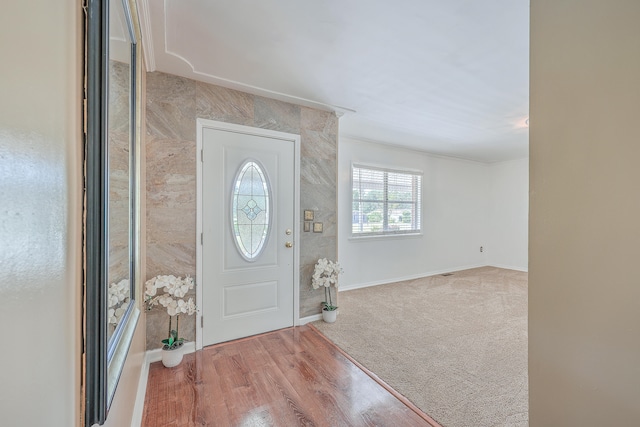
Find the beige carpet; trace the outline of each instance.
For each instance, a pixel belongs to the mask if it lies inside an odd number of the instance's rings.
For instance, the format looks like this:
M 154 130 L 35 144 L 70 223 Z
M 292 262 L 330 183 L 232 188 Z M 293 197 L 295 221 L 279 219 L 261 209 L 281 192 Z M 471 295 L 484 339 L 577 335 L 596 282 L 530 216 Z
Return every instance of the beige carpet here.
M 314 322 L 314 326 L 345 351 L 445 427 L 528 426 L 527 327 L 527 273 L 490 267 L 454 272 L 452 276 L 437 276 L 343 292 L 339 296 L 339 315 L 335 324 Z

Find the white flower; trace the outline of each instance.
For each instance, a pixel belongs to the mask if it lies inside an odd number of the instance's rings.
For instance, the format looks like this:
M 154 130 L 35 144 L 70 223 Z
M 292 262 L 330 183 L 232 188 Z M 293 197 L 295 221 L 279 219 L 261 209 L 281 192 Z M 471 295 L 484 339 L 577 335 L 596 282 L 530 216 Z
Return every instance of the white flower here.
M 197 312 L 197 308 L 192 297 L 185 302 L 183 298 L 189 291 L 194 288 L 194 279 L 187 275 L 184 279 L 171 275 L 160 275 L 148 280 L 145 284 L 145 302 L 147 309 L 160 305 L 164 307 L 170 317 L 170 325 L 172 316 L 178 316 L 181 314 L 191 315 Z M 117 310 L 114 310 L 114 317 L 118 316 Z M 126 312 L 126 308 L 123 304 L 124 309 Z M 182 338 L 178 339 L 182 342 Z
M 169 315 L 169 316 L 173 316 L 179 314 L 178 307 L 178 302 L 175 300 L 173 299 L 172 298 L 170 303 L 166 305 L 167 311 Z
M 171 304 L 171 303 L 176 301 L 168 294 L 164 294 L 159 296 L 158 296 L 157 300 L 159 304 L 161 304 L 163 307 L 168 308 Z
M 186 314 L 188 315 L 192 315 L 196 313 L 197 312 L 197 308 L 193 299 L 194 298 L 189 298 L 189 299 L 187 302 L 187 309 Z
M 183 299 L 179 299 L 177 302 L 177 311 L 180 313 L 187 313 L 187 301 L 186 303 Z
M 129 281 L 128 279 L 124 279 L 119 282 L 115 283 L 111 283 L 108 288 L 108 307 L 112 308 L 123 302 L 128 301 L 130 292 Z
M 118 304 L 118 299 L 117 295 L 115 295 L 109 294 L 108 299 L 108 307 L 113 307 Z
M 148 280 L 145 284 L 145 294 L 148 296 L 152 297 L 156 295 L 157 289 L 155 285 L 156 281 L 154 277 L 153 279 Z
M 123 279 L 116 283 L 111 283 L 108 288 L 107 303 L 108 301 L 108 323 L 112 325 L 117 325 L 129 305 L 130 297 L 129 299 L 130 292 L 129 279 Z
M 160 275 L 148 280 L 145 284 L 145 293 L 147 308 L 150 309 L 154 306 L 161 305 L 167 309 L 167 313 L 171 316 L 178 315 L 183 313 L 189 315 L 193 314 L 198 311 L 192 298 L 185 302 L 182 298 L 184 298 L 190 290 L 194 288 L 194 279 L 187 275 L 184 279 L 171 275 Z
M 164 276 L 160 275 L 156 277 L 154 285 L 156 289 L 160 289 L 164 288 L 164 289 L 166 293 L 166 287 L 170 285 L 172 276 Z
M 177 307 L 176 311 L 179 313 L 183 313 L 188 315 L 192 315 L 193 314 L 197 311 L 196 308 L 193 298 L 188 298 L 190 299 L 186 302 L 182 299 L 177 300 Z
M 189 289 L 189 287 L 187 284 L 183 284 L 175 287 L 174 290 L 173 295 L 177 297 L 181 298 L 185 296 Z
M 166 308 L 169 315 L 172 316 L 183 313 L 192 314 L 194 311 L 189 307 L 189 303 L 181 299 L 194 287 L 194 280 L 188 275 L 184 279 L 171 275 L 160 275 L 146 281 L 145 293 L 147 306 L 150 310 L 154 305 L 161 305 Z M 195 309 L 192 299 L 190 299 L 191 303 Z
M 111 308 L 109 309 L 108 310 L 108 323 L 110 324 L 114 324 L 114 325 L 118 323 L 118 320 L 115 316 L 115 309 Z
M 122 318 L 128 306 L 128 304 L 120 307 L 115 310 L 115 316 L 118 320 Z
M 312 286 L 315 290 L 320 287 L 330 287 L 333 283 L 334 287 L 338 287 L 338 275 L 344 272 L 338 263 L 322 258 L 316 263 L 312 277 Z

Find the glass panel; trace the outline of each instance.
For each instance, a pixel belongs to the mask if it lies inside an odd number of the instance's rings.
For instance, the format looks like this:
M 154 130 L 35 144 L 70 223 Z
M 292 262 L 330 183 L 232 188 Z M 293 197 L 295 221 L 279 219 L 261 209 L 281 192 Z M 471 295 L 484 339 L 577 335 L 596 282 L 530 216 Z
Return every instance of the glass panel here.
M 250 247 L 252 234 L 251 229 L 251 224 L 244 225 L 238 226 L 238 232 L 236 241 L 241 252 L 244 256 L 250 256 Z
M 239 182 L 238 183 L 239 189 L 239 193 L 237 194 L 244 195 L 250 195 L 251 193 L 251 179 L 249 176 L 246 180 L 245 177 L 247 171 L 244 171 L 240 178 Z
M 395 171 L 385 169 L 365 168 L 354 166 L 352 170 L 352 235 L 375 235 L 413 233 L 420 232 L 421 182 L 421 173 Z
M 378 202 L 359 202 L 359 209 L 354 210 L 353 227 L 353 232 L 366 233 L 383 231 L 383 219 L 384 203 Z
M 255 219 L 253 222 L 254 225 L 262 225 L 262 226 L 266 225 L 266 213 L 267 212 L 263 211 L 257 214 Z
M 108 143 L 108 265 L 107 280 L 108 284 L 107 331 L 107 339 L 110 341 L 130 302 L 130 241 L 132 192 L 130 167 L 132 116 L 131 94 L 132 86 L 131 45 L 128 24 L 128 11 L 124 10 L 122 2 L 114 1 L 109 7 L 108 109 L 107 131 Z
M 267 198 L 264 196 L 260 197 L 254 197 L 253 199 L 256 203 L 258 208 L 262 211 L 266 211 L 267 202 L 268 202 Z
M 270 230 L 270 185 L 262 168 L 256 161 L 247 160 L 240 167 L 233 185 L 234 194 L 232 200 L 231 213 L 234 241 L 241 256 L 248 261 L 255 261 L 264 248 Z
M 250 249 L 252 257 L 254 257 L 262 247 L 262 243 L 264 236 L 264 231 L 266 226 L 261 224 L 257 224 L 252 226 L 252 236 L 251 247 Z
M 388 213 L 388 230 L 392 231 L 405 230 L 411 230 L 415 229 L 415 215 L 416 211 L 414 203 L 390 203 Z
M 264 195 L 266 192 L 265 184 L 262 180 L 262 175 L 259 171 L 252 167 L 251 173 L 252 171 L 252 195 L 256 196 L 260 195 Z

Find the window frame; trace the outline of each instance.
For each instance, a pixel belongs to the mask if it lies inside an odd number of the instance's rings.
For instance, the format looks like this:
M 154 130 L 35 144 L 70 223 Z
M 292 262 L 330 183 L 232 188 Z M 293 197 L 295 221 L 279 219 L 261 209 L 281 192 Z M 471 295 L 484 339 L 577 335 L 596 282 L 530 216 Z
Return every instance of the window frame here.
M 402 237 L 400 238 L 422 236 L 423 216 L 423 187 L 422 183 L 424 174 L 422 170 L 390 167 L 370 164 L 353 162 L 350 169 L 350 238 L 356 240 L 360 240 L 384 238 L 385 239 Z M 354 211 L 353 207 L 354 201 L 354 175 L 355 169 L 361 169 L 379 172 L 383 172 L 386 176 L 383 180 L 383 230 L 374 232 L 354 232 Z M 398 202 L 401 203 L 411 203 L 415 204 L 418 213 L 415 217 L 416 227 L 410 230 L 389 230 L 387 221 L 389 213 L 388 204 L 397 202 L 388 199 L 388 181 L 387 177 L 389 173 L 409 175 L 419 178 L 417 193 L 417 201 L 414 197 L 411 202 Z M 385 229 L 385 222 L 387 229 Z

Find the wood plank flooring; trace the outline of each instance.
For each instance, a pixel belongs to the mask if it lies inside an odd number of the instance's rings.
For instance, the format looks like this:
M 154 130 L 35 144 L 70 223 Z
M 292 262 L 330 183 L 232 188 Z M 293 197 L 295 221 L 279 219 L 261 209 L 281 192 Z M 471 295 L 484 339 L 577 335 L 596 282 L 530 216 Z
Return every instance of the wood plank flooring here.
M 402 402 L 358 367 L 336 347 L 309 325 L 273 332 L 237 341 L 215 345 L 185 356 L 183 362 L 176 368 L 164 368 L 160 362 L 150 364 L 142 427 L 220 426 L 276 426 L 431 426 L 426 415 Z

